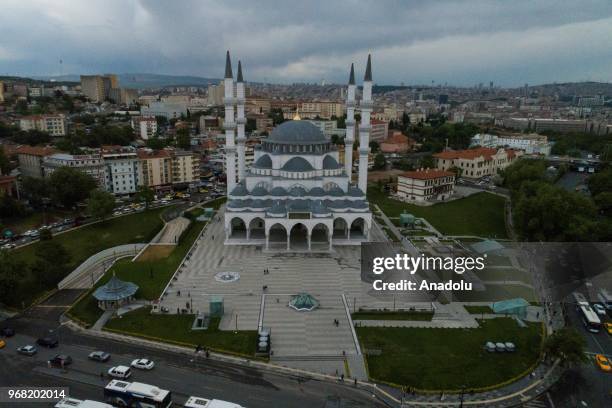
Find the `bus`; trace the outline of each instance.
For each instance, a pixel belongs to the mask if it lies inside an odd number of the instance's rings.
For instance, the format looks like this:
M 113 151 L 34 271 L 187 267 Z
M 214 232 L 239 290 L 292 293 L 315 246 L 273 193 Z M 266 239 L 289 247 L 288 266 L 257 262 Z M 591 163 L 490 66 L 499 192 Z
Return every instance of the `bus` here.
M 598 333 L 601 327 L 601 321 L 595 312 L 591 308 L 590 306 L 586 305 L 579 305 L 579 312 L 581 316 L 583 324 L 588 331 L 594 333 Z
M 111 380 L 104 389 L 104 396 L 106 402 L 122 407 L 141 408 L 168 408 L 172 406 L 171 391 L 161 389 L 155 386 L 137 382 L 128 382 L 120 380 Z
M 208 399 L 199 397 L 191 396 L 184 405 L 184 408 L 245 408 L 237 404 L 221 400 L 215 399 Z
M 73 398 L 64 398 L 56 403 L 53 408 L 113 408 L 113 406 L 105 403 L 91 400 L 81 400 Z
M 573 292 L 572 295 L 574 299 L 576 306 L 577 310 L 580 306 L 589 306 L 589 302 L 583 294 L 579 292 Z

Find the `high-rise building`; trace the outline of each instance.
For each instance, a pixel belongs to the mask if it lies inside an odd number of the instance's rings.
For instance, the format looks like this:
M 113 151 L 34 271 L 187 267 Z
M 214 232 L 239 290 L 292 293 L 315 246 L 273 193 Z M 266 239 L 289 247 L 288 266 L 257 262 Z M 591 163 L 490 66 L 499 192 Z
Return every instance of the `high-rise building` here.
M 121 91 L 111 91 L 115 89 L 119 89 L 119 82 L 117 76 L 114 74 L 107 74 L 103 75 L 81 75 L 81 87 L 82 93 L 92 101 L 96 103 L 102 102 L 107 99 L 116 99 L 116 103 L 121 102 Z
M 139 184 L 140 164 L 136 151 L 133 147 L 113 146 L 102 146 L 101 153 L 104 162 L 105 172 L 105 187 L 107 191 L 115 195 L 125 195 L 135 193 Z

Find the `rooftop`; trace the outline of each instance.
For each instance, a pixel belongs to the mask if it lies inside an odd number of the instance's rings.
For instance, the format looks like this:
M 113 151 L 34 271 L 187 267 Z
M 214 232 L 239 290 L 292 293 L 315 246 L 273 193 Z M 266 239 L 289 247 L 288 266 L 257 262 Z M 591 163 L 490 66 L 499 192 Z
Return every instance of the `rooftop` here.
M 307 121 L 296 120 L 285 122 L 273 129 L 267 140 L 269 142 L 285 144 L 315 144 L 328 142 L 322 131 L 317 126 Z
M 409 171 L 401 174 L 398 176 L 409 178 L 423 180 L 427 180 L 439 178 L 444 177 L 455 176 L 455 173 L 449 171 L 433 169 L 428 169 L 413 171 Z

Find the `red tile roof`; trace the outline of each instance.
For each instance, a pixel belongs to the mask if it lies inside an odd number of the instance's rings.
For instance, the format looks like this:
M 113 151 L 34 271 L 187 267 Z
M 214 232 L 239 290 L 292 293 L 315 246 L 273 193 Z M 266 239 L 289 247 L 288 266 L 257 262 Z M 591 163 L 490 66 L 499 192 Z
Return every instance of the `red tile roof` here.
M 166 150 L 150 151 L 148 151 L 144 149 L 139 149 L 137 153 L 138 158 L 142 159 L 159 158 L 171 157 L 171 153 Z
M 444 177 L 455 176 L 455 173 L 449 171 L 434 169 L 426 169 L 418 171 L 409 171 L 401 174 L 398 176 L 416 179 L 425 180 L 434 179 Z
M 487 160 L 491 160 L 491 157 L 497 153 L 498 149 L 492 148 L 481 147 L 479 148 L 463 150 L 449 150 L 434 154 L 433 157 L 443 159 L 463 159 L 472 160 L 478 157 L 483 157 Z
M 35 146 L 23 145 L 16 148 L 15 151 L 16 154 L 24 154 L 43 157 L 51 155 L 59 152 L 58 150 L 52 147 L 47 146 L 41 147 L 43 146 Z

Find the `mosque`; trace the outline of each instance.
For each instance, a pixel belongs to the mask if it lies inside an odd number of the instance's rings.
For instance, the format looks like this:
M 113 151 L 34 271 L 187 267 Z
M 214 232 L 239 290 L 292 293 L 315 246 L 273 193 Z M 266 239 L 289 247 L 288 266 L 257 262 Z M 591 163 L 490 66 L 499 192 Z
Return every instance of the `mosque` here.
M 372 85 L 371 56 L 368 57 L 360 106 L 361 120 L 359 127 L 359 167 L 357 185 L 351 181 L 353 145 L 355 137 L 355 78 L 353 64 L 350 71 L 346 107 L 347 111 L 344 166 L 340 164 L 338 150 L 318 127 L 297 117 L 276 127 L 264 141 L 256 147 L 253 164 L 250 169 L 245 169 L 245 88 L 241 64 L 239 60 L 235 90 L 229 51 L 226 57 L 224 87 L 227 185 L 228 197 L 224 219 L 225 245 L 257 245 L 269 251 L 288 252 L 332 252 L 332 245 L 356 245 L 369 240 L 372 221 L 372 215 L 366 198 Z

